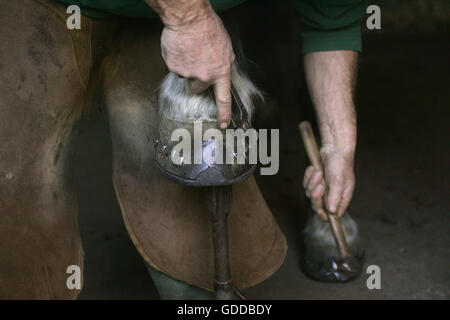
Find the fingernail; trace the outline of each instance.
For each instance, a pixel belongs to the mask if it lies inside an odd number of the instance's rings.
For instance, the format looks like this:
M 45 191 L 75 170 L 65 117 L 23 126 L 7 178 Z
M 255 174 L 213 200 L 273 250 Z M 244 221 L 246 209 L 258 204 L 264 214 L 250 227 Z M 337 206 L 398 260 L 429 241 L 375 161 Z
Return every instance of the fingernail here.
M 227 124 L 226 122 L 221 122 L 220 125 L 221 130 L 222 129 L 226 129 L 228 125 Z
M 336 211 L 337 209 L 335 205 L 330 205 L 329 211 L 332 213 L 336 213 Z

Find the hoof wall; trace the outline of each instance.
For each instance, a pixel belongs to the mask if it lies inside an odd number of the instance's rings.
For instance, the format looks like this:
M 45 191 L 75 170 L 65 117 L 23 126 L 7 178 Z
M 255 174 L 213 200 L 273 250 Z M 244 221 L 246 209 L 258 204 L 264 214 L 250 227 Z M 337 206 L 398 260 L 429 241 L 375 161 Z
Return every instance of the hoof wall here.
M 313 261 L 313 259 L 305 258 L 302 262 L 301 267 L 303 272 L 309 277 L 315 280 L 325 282 L 347 282 L 356 279 L 361 273 L 364 260 L 364 254 L 363 252 L 342 260 L 342 259 L 333 256 L 329 256 L 324 259 Z

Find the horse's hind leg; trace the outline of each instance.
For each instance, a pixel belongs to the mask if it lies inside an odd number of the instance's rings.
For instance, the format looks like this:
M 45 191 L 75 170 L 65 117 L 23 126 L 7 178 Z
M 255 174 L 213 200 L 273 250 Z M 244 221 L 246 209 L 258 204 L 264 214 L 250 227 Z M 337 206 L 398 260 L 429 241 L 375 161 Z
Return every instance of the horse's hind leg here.
M 69 178 L 69 164 L 70 142 L 73 135 L 73 127 L 81 113 L 84 92 L 73 49 L 71 37 L 65 23 L 53 10 L 33 0 L 0 1 L 0 20 L 2 24 L 0 30 L 0 113 L 0 299 L 24 299 L 75 298 L 80 290 L 69 290 L 66 283 L 69 276 L 66 271 L 69 265 L 83 266 L 83 252 L 78 229 L 76 200 Z

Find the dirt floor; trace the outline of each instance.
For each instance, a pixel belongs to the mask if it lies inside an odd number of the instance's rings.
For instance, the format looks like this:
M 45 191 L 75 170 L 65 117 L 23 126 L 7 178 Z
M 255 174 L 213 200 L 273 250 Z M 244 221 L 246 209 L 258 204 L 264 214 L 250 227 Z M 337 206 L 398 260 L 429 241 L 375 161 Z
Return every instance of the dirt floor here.
M 347 284 L 331 284 L 315 282 L 305 277 L 299 269 L 301 234 L 305 219 L 306 201 L 300 187 L 300 178 L 307 163 L 296 127 L 301 112 L 294 106 L 281 108 L 267 120 L 259 120 L 260 125 L 281 129 L 280 170 L 277 176 L 256 177 L 269 205 L 288 240 L 289 250 L 284 264 L 274 276 L 243 293 L 250 299 L 450 299 L 450 293 L 450 182 L 448 132 L 450 96 L 449 83 L 450 68 L 448 36 L 377 36 L 364 37 L 364 52 L 361 61 L 358 95 L 359 140 L 356 161 L 357 187 L 350 210 L 359 225 L 366 254 L 366 265 L 378 265 L 381 269 L 381 290 L 369 290 L 366 285 L 367 275 L 364 271 L 360 278 Z M 84 287 L 80 299 L 157 299 L 158 295 L 140 257 L 126 233 L 111 183 L 111 146 L 107 124 L 103 114 L 96 111 L 82 121 L 76 146 L 74 176 L 79 198 L 79 219 L 86 256 Z M 283 93 L 278 94 L 278 104 L 284 105 Z

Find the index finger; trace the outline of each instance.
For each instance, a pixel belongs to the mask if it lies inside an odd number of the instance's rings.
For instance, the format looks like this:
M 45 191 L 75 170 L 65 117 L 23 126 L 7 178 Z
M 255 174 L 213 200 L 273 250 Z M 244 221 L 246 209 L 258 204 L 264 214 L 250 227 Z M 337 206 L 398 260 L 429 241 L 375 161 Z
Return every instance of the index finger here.
M 216 101 L 217 113 L 217 118 L 219 125 L 220 129 L 226 129 L 229 124 L 231 116 L 231 104 L 232 100 L 231 95 L 231 86 L 230 73 L 226 76 L 221 78 L 214 83 L 214 92 Z

